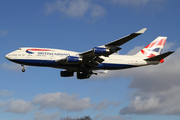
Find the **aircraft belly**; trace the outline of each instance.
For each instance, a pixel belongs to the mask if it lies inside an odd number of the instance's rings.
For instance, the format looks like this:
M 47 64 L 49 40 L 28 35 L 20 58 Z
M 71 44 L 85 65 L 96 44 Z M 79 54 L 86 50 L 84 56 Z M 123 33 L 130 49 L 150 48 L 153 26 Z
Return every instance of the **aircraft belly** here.
M 77 64 L 66 64 L 56 63 L 55 60 L 37 60 L 23 59 L 13 59 L 15 60 L 10 60 L 13 62 L 26 65 L 35 66 L 51 67 L 57 68 L 68 69 L 77 69 L 79 65 Z

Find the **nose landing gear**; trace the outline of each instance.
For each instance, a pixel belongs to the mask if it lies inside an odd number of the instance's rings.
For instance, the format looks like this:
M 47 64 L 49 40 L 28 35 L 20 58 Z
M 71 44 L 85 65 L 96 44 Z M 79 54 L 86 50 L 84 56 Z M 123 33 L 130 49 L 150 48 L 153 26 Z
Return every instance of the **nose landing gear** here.
M 22 72 L 25 72 L 25 68 L 23 64 L 20 65 L 24 68 L 22 68 Z

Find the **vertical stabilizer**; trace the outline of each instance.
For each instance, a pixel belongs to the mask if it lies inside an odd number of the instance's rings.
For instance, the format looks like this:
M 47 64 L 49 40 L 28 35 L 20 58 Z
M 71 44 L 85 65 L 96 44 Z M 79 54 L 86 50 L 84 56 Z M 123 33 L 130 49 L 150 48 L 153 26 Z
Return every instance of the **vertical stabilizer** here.
M 135 55 L 138 56 L 146 58 L 150 58 L 161 54 L 161 52 L 165 44 L 167 37 L 164 37 L 160 36 L 158 37 L 144 48 Z

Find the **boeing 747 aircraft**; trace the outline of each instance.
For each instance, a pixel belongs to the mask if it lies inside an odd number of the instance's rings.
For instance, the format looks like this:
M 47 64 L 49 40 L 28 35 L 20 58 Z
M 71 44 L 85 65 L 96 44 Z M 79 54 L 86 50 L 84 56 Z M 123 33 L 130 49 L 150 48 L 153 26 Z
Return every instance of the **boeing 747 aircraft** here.
M 38 48 L 23 47 L 10 53 L 5 56 L 7 59 L 11 61 L 22 65 L 22 72 L 25 72 L 24 65 L 37 66 L 50 67 L 64 69 L 64 70 L 60 72 L 61 77 L 70 77 L 74 76 L 74 73 L 77 73 L 77 78 L 80 79 L 87 79 L 93 74 L 97 75 L 99 73 L 97 73 L 93 71 L 100 70 L 104 70 L 104 72 L 98 72 L 101 73 L 105 73 L 109 70 L 117 70 L 130 68 L 143 66 L 150 65 L 155 65 L 164 62 L 164 58 L 168 56 L 174 52 L 175 51 L 171 51 L 161 54 L 160 54 L 165 44 L 167 37 L 158 36 L 160 37 L 158 37 L 135 55 L 117 55 L 113 54 L 120 50 L 120 46 L 141 34 L 145 32 L 147 28 L 144 28 L 136 32 L 119 39 L 104 45 L 95 47 L 93 49 L 83 52 L 76 52 L 58 49 Z

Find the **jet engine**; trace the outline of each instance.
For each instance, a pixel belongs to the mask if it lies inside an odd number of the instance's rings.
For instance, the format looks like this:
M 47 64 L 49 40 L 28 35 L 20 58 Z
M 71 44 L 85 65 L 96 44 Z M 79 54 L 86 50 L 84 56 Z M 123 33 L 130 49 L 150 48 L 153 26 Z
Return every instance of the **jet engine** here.
M 70 77 L 74 76 L 74 72 L 66 71 L 61 71 L 60 74 L 61 77 Z
M 78 57 L 70 56 L 68 56 L 66 60 L 68 64 L 69 63 L 78 63 L 82 61 L 82 58 Z
M 110 52 L 111 51 L 107 48 L 101 47 L 94 47 L 93 49 L 93 53 L 96 54 L 105 54 Z

